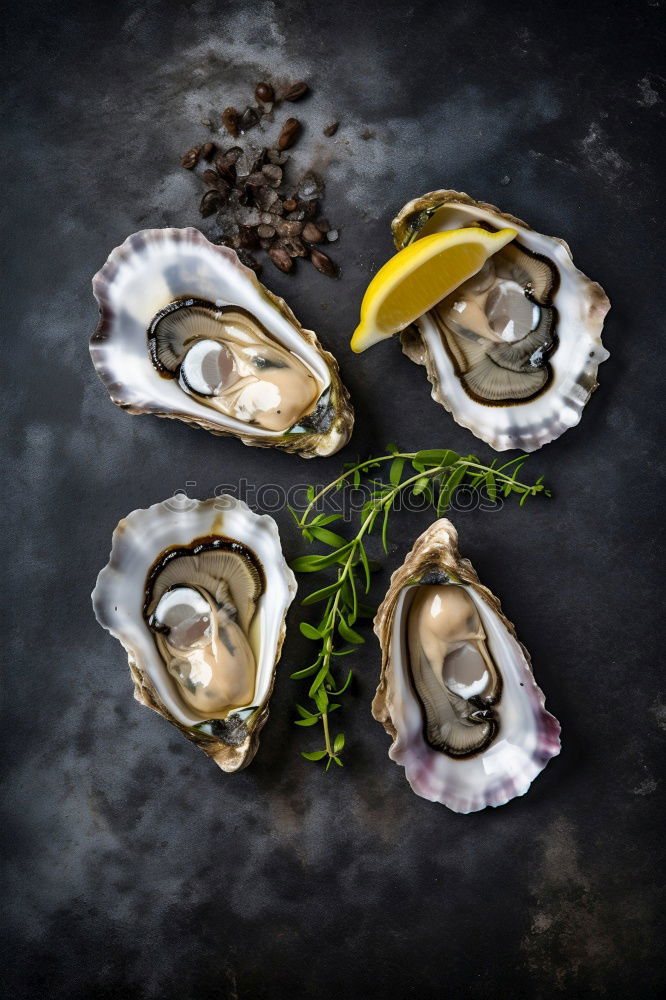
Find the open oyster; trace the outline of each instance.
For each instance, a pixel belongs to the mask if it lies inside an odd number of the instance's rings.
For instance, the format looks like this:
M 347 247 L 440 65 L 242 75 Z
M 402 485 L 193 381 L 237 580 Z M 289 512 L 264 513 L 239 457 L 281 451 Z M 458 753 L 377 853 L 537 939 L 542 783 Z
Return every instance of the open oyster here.
M 513 625 L 503 616 L 499 600 L 481 584 L 469 560 L 459 557 L 456 530 L 448 520 L 440 519 L 418 538 L 403 565 L 392 575 L 390 588 L 376 615 L 375 628 L 382 650 L 381 678 L 371 710 L 393 739 L 388 756 L 403 766 L 412 790 L 426 799 L 443 803 L 455 812 L 467 813 L 503 804 L 527 791 L 532 781 L 559 750 L 559 722 L 544 709 L 544 697 L 533 678 L 529 656 L 517 639 Z
M 525 223 L 463 193 L 445 190 L 429 193 L 405 205 L 391 225 L 397 250 L 417 239 L 438 232 L 474 225 L 497 231 L 509 226 L 519 231 L 515 239 L 488 260 L 483 269 L 401 334 L 404 353 L 412 360 L 425 366 L 434 398 L 451 413 L 456 421 L 497 450 L 519 448 L 530 452 L 551 441 L 580 420 L 582 411 L 596 385 L 597 367 L 609 356 L 601 341 L 602 324 L 610 305 L 602 287 L 574 268 L 570 250 L 563 240 L 536 233 Z
M 333 454 L 347 442 L 353 426 L 353 412 L 334 357 L 322 349 L 314 333 L 303 329 L 285 302 L 268 292 L 231 249 L 213 245 L 195 229 L 166 229 L 137 232 L 111 253 L 107 262 L 93 279 L 93 289 L 100 308 L 100 321 L 89 345 L 93 362 L 114 403 L 135 413 L 151 412 L 161 416 L 176 418 L 217 433 L 237 436 L 246 444 L 277 447 L 308 457 Z
M 137 700 L 165 717 L 227 772 L 247 766 L 257 750 L 259 733 L 268 718 L 268 704 L 285 631 L 285 616 L 296 591 L 295 578 L 283 559 L 277 526 L 270 516 L 254 514 L 246 504 L 227 495 L 201 502 L 177 496 L 146 509 L 135 510 L 120 522 L 114 533 L 109 564 L 100 572 L 92 598 L 97 620 L 126 647 Z

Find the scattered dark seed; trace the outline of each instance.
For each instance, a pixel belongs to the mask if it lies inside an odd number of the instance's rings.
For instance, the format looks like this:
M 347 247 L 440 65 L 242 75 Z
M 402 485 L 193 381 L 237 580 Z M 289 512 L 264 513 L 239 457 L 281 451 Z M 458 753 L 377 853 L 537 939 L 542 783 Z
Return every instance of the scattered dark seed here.
M 215 143 L 211 141 L 207 141 L 203 146 L 201 150 L 201 154 L 204 160 L 210 162 L 215 154 L 217 148 Z
M 265 103 L 269 103 L 273 102 L 275 97 L 273 87 L 269 84 L 265 82 L 259 82 L 255 89 L 255 96 L 257 100 Z
M 212 187 L 217 185 L 220 177 L 217 171 L 212 169 L 208 169 L 203 172 L 202 178 L 204 183 Z
M 318 229 L 324 234 L 328 232 L 331 227 L 328 220 L 322 218 L 317 220 L 316 224 Z
M 249 226 L 239 225 L 238 230 L 238 239 L 240 247 L 251 250 L 252 249 L 256 249 L 259 245 L 259 241 L 256 229 Z
M 280 247 L 273 247 L 268 250 L 268 254 L 274 266 L 284 273 L 287 273 L 293 269 L 293 262 L 292 258 L 284 248 Z
M 309 221 L 304 225 L 302 233 L 304 240 L 310 243 L 322 243 L 324 238 L 322 233 L 313 222 Z
M 248 173 L 253 173 L 260 171 L 265 162 L 268 150 L 265 148 L 261 148 L 255 155 L 253 160 L 251 161 Z
M 258 188 L 267 185 L 267 179 L 260 170 L 252 173 L 246 178 L 244 183 L 247 187 Z
M 205 218 L 211 215 L 221 207 L 225 200 L 218 189 L 210 189 L 204 193 L 200 203 L 200 214 Z
M 228 107 L 222 112 L 221 119 L 223 125 L 232 136 L 238 135 L 239 125 L 239 116 L 237 110 L 233 107 Z
M 255 126 L 259 120 L 259 115 L 255 108 L 248 106 L 244 112 L 240 120 L 240 130 L 244 133 Z
M 324 136 L 328 137 L 332 137 L 337 131 L 339 126 L 339 122 L 335 121 L 324 127 L 323 132 Z
M 258 190 L 256 200 L 259 208 L 263 211 L 269 211 L 278 212 L 278 208 L 279 200 L 277 192 L 274 188 L 266 186 Z
M 336 267 L 332 260 L 326 255 L 314 247 L 312 247 L 310 253 L 310 258 L 316 269 L 326 276 L 334 277 L 336 274 Z
M 282 180 L 283 172 L 281 166 L 270 164 L 265 164 L 262 168 L 262 173 L 272 187 L 278 187 Z
M 236 186 L 237 176 L 237 172 L 235 164 L 228 164 L 223 157 L 217 157 L 215 163 L 216 170 L 222 180 L 231 187 Z
M 365 140 L 369 140 L 375 137 L 375 133 L 373 130 L 366 128 L 361 135 L 361 139 Z
M 301 124 L 299 120 L 293 117 L 287 119 L 283 127 L 278 140 L 278 146 L 280 150 L 284 150 L 290 148 L 295 142 L 301 130 Z
M 309 249 L 298 236 L 294 237 L 286 237 L 281 239 L 280 244 L 291 257 L 307 257 L 309 253 Z
M 282 99 L 292 102 L 299 100 L 309 92 L 309 87 L 304 81 L 300 81 L 290 86 L 282 95 Z
M 297 200 L 292 198 L 288 198 L 283 203 L 283 207 L 286 212 L 291 212 L 295 211 L 298 206 Z
M 199 160 L 201 150 L 200 147 L 193 147 L 184 154 L 181 160 L 181 164 L 185 169 L 192 170 L 197 164 Z
M 288 237 L 300 236 L 303 229 L 302 223 L 297 221 L 280 220 L 280 224 L 278 226 L 278 230 L 280 235 Z
M 235 165 L 243 153 L 242 147 L 235 146 L 227 150 L 223 155 L 226 165 Z
M 269 162 L 273 164 L 282 165 L 288 162 L 289 158 L 288 154 L 281 152 L 277 149 L 268 149 L 266 154 Z

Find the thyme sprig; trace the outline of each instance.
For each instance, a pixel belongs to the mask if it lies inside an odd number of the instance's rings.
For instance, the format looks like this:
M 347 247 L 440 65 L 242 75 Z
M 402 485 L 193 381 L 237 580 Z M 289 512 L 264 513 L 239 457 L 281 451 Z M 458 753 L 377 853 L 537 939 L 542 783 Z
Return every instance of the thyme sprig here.
M 291 564 L 294 571 L 305 574 L 334 571 L 333 579 L 307 594 L 300 604 L 307 607 L 323 603 L 324 609 L 317 623 L 300 622 L 300 633 L 320 646 L 317 655 L 311 664 L 290 674 L 293 680 L 309 680 L 308 697 L 312 703 L 310 708 L 297 704 L 298 717 L 294 724 L 306 728 L 321 724 L 323 728 L 324 748 L 300 752 L 308 760 L 325 762 L 326 771 L 334 763 L 342 768 L 341 754 L 345 745 L 345 733 L 332 734 L 330 715 L 341 707 L 338 699 L 348 690 L 353 674 L 350 668 L 343 679 L 338 679 L 338 660 L 353 653 L 366 640 L 354 627 L 359 620 L 373 617 L 375 609 L 360 600 L 370 591 L 372 572 L 381 567 L 367 556 L 366 539 L 379 528 L 384 553 L 388 554 L 388 529 L 390 515 L 401 493 L 424 497 L 427 506 L 432 506 L 440 518 L 447 511 L 457 489 L 463 486 L 474 491 L 483 488 L 491 501 L 517 493 L 521 507 L 530 498 L 540 493 L 550 496 L 540 476 L 532 485 L 517 479 L 527 456 L 522 454 L 499 466 L 496 459 L 488 466 L 473 455 L 462 456 L 448 449 L 435 449 L 404 453 L 393 445 L 387 445 L 387 454 L 354 463 L 346 463 L 340 476 L 320 489 L 308 487 L 306 507 L 300 512 L 289 508 L 304 539 L 325 546 L 324 552 L 297 557 Z M 358 489 L 363 484 L 370 491 L 361 509 L 358 530 L 350 540 L 330 527 L 343 519 L 343 512 L 327 513 L 321 509 L 333 493 L 350 486 Z M 375 470 L 388 471 L 387 482 Z

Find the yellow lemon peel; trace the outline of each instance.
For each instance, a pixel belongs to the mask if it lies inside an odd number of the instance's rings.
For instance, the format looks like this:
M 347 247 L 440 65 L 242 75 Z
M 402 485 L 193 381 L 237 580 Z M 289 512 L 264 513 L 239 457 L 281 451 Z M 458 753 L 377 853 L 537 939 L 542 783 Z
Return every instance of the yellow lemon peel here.
M 361 307 L 360 322 L 352 337 L 351 349 L 358 354 L 403 329 L 451 293 L 464 282 L 479 272 L 487 260 L 518 235 L 515 229 L 507 228 L 492 233 L 477 226 L 438 233 L 423 238 L 409 245 L 389 259 L 371 281 L 365 293 Z

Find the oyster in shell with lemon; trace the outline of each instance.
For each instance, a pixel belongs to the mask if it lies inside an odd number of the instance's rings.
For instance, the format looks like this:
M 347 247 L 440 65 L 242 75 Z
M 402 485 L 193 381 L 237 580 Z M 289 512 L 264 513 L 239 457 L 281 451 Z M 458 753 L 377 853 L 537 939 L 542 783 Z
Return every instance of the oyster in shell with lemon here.
M 358 352 L 399 330 L 406 356 L 425 367 L 434 398 L 450 412 L 456 421 L 499 451 L 517 448 L 530 452 L 555 439 L 580 420 L 583 409 L 597 385 L 597 367 L 609 356 L 600 339 L 604 318 L 610 306 L 602 287 L 577 270 L 566 242 L 537 233 L 520 220 L 461 192 L 435 191 L 405 205 L 391 226 L 398 253 L 378 274 L 366 293 L 360 323 L 351 344 Z M 410 262 L 422 246 L 421 256 L 432 250 L 432 259 L 410 272 Z

